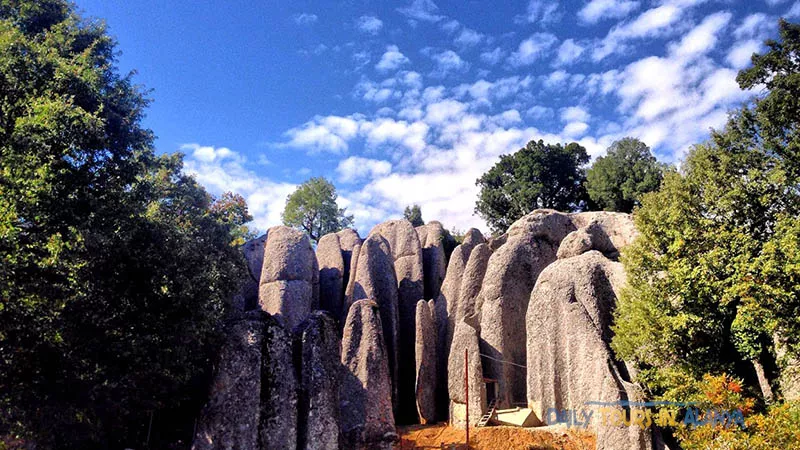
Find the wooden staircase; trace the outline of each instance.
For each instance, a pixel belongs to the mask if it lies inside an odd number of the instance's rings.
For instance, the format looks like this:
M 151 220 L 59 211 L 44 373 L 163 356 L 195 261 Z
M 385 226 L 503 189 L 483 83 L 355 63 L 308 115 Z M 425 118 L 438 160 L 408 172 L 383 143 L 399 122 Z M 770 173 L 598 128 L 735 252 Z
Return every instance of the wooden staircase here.
M 477 423 L 476 427 L 485 427 L 491 419 L 494 414 L 495 414 L 496 410 L 496 403 L 497 402 L 493 401 L 488 405 L 488 409 L 486 414 L 482 416 L 478 423 Z

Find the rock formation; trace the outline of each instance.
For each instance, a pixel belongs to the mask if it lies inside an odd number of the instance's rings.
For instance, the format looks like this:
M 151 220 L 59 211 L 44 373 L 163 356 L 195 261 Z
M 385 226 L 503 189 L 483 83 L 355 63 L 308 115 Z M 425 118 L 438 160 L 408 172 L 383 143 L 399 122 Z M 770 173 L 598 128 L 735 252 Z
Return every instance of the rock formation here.
M 415 348 L 416 364 L 416 372 L 415 393 L 417 410 L 421 423 L 427 423 L 434 422 L 436 418 L 436 405 L 435 401 L 436 377 L 436 332 L 431 309 L 427 301 L 421 300 L 417 303 L 416 314 L 416 344 Z
M 487 244 L 478 244 L 471 252 L 463 274 L 459 291 L 458 305 L 455 309 L 455 322 L 462 320 L 466 320 L 474 326 L 478 326 L 480 322 L 480 310 L 482 305 L 478 300 L 483 281 L 492 252 Z
M 447 261 L 444 248 L 445 234 L 445 230 L 441 223 L 436 221 L 432 221 L 427 224 L 416 228 L 422 248 L 424 280 L 424 298 L 431 299 L 438 297 L 446 272 Z
M 469 425 L 475 425 L 486 411 L 487 406 L 486 389 L 483 380 L 483 371 L 479 347 L 478 332 L 473 326 L 461 320 L 456 326 L 449 357 L 448 372 L 448 390 L 450 401 L 450 417 L 452 426 L 466 428 L 466 406 L 469 402 Z M 469 398 L 466 397 L 465 374 L 465 350 L 467 357 L 468 374 L 467 383 L 469 387 Z
M 347 289 L 347 283 L 349 282 L 352 264 L 352 259 L 358 252 L 357 248 L 363 241 L 355 230 L 348 228 L 337 232 L 340 247 L 344 264 L 343 283 L 344 281 L 344 293 Z M 342 311 L 341 322 L 343 323 L 348 312 Z
M 422 250 L 416 230 L 407 220 L 394 220 L 381 223 L 371 230 L 370 236 L 378 235 L 385 238 L 391 250 L 398 287 L 398 311 L 399 315 L 398 334 L 398 393 L 397 412 L 399 423 L 413 423 L 417 422 L 416 409 L 413 401 L 414 393 L 415 329 L 416 305 L 424 296 Z
M 295 449 L 297 445 L 297 385 L 292 356 L 292 339 L 290 333 L 274 318 L 266 316 L 262 349 L 260 398 L 261 404 L 259 435 L 260 449 L 275 449 L 286 450 Z
M 354 301 L 353 297 L 355 286 L 355 279 L 357 272 L 358 261 L 361 247 L 361 244 L 356 244 L 353 248 L 349 266 L 349 272 L 346 284 L 345 285 L 345 297 L 341 315 L 339 318 L 340 323 L 343 327 L 348 311 L 349 305 Z
M 320 309 L 330 312 L 337 319 L 342 316 L 343 305 L 344 301 L 344 285 L 345 263 L 340 245 L 339 236 L 335 233 L 330 233 L 321 237 L 317 245 L 316 256 L 319 269 L 319 281 Z
M 392 449 L 392 442 L 397 440 L 392 404 L 392 392 L 387 353 L 384 341 L 380 307 L 373 300 L 358 300 L 350 306 L 344 329 L 341 360 L 344 370 L 340 394 L 341 415 L 342 447 L 350 449 Z
M 319 272 L 316 258 L 308 237 L 304 233 L 285 226 L 276 226 L 269 230 L 265 246 L 265 254 L 270 256 L 263 259 L 263 263 L 259 291 L 259 302 L 263 310 L 275 316 L 288 330 L 293 331 L 306 319 L 312 310 L 317 309 L 319 298 Z
M 526 319 L 527 323 L 528 372 L 527 388 L 528 404 L 540 418 L 545 418 L 546 409 L 586 408 L 585 402 L 641 401 L 643 396 L 636 386 L 629 382 L 624 364 L 616 359 L 609 345 L 612 336 L 610 328 L 618 291 L 625 284 L 625 274 L 620 263 L 612 262 L 597 251 L 590 252 L 555 262 L 542 272 L 532 293 Z M 652 438 L 649 431 L 634 427 L 603 426 L 598 420 L 596 428 L 598 449 L 641 449 L 650 448 Z
M 258 307 L 258 298 L 259 284 L 263 263 L 264 250 L 267 234 L 265 234 L 247 242 L 241 247 L 247 264 L 247 274 L 241 284 L 239 294 L 236 295 L 233 302 L 235 308 L 241 311 L 249 311 Z
M 386 352 L 388 356 L 388 365 L 392 389 L 392 402 L 397 408 L 398 388 L 398 353 L 399 315 L 397 282 L 389 243 L 381 235 L 371 234 L 363 243 L 360 248 L 354 281 L 352 294 L 348 299 L 349 309 L 357 300 L 366 299 L 372 299 L 379 305 L 382 325 L 382 335 L 385 341 Z

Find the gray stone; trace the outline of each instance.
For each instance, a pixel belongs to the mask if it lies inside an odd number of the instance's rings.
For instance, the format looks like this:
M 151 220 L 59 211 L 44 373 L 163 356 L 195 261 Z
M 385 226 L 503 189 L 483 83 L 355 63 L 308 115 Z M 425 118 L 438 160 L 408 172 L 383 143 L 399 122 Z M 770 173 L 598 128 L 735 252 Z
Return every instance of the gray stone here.
M 644 397 L 639 387 L 629 382 L 623 363 L 616 359 L 609 345 L 612 335 L 610 327 L 618 293 L 626 281 L 622 265 L 609 260 L 596 250 L 579 255 L 554 262 L 542 272 L 531 295 L 526 317 L 528 358 L 527 401 L 538 417 L 546 419 L 545 412 L 550 408 L 563 409 L 586 408 L 585 402 L 641 401 Z M 634 427 L 603 426 L 602 421 L 594 421 L 598 449 L 650 449 L 652 444 L 651 430 Z
M 638 235 L 632 215 L 627 213 L 599 211 L 595 212 L 571 213 L 570 217 L 576 228 L 585 228 L 592 235 L 594 244 L 593 249 L 597 250 L 603 253 L 608 257 L 615 258 L 621 249 L 632 243 Z
M 568 234 L 562 241 L 558 249 L 557 256 L 558 259 L 562 259 L 576 256 L 591 250 L 593 248 L 592 235 L 590 235 L 584 227 Z
M 422 248 L 424 280 L 424 296 L 428 299 L 435 299 L 439 294 L 446 272 L 447 262 L 444 247 L 445 235 L 446 231 L 440 222 L 432 221 L 427 224 L 416 228 Z
M 284 226 L 270 228 L 265 246 L 265 256 L 263 263 L 259 289 L 259 303 L 263 310 L 275 316 L 288 330 L 293 331 L 306 319 L 312 310 L 317 309 L 319 301 L 319 272 L 316 257 L 307 236 L 301 232 Z
M 466 427 L 466 405 L 469 404 L 469 423 L 474 426 L 486 411 L 487 407 L 486 389 L 483 380 L 483 371 L 479 347 L 478 331 L 472 326 L 461 320 L 456 325 L 449 357 L 448 372 L 448 390 L 450 401 L 450 421 L 452 426 L 462 428 Z M 468 369 L 469 376 L 465 385 L 465 365 Z M 469 399 L 466 395 L 466 384 L 469 384 Z M 468 360 L 466 365 L 465 361 L 465 354 Z
M 349 310 L 355 302 L 362 299 L 372 299 L 379 305 L 383 329 L 382 332 L 388 357 L 390 379 L 392 383 L 392 402 L 397 408 L 398 366 L 399 356 L 398 339 L 400 322 L 399 321 L 398 294 L 397 283 L 389 243 L 381 235 L 371 234 L 363 243 L 360 248 L 354 281 L 352 294 L 348 299 Z
M 320 298 L 320 309 L 330 312 L 337 319 L 342 316 L 343 305 L 344 301 L 344 285 L 345 263 L 340 246 L 339 236 L 335 233 L 330 233 L 321 237 L 317 245 L 316 256 L 319 268 Z
M 193 450 L 258 450 L 258 431 L 260 407 L 259 394 L 261 387 L 260 373 L 261 367 L 261 349 L 263 338 L 263 323 L 258 312 L 237 318 L 228 324 L 226 332 L 226 341 L 221 350 L 219 366 L 217 367 L 208 403 L 202 410 L 197 423 L 197 428 L 192 447 Z
M 417 303 L 416 316 L 416 384 L 415 389 L 417 410 L 421 423 L 433 423 L 436 419 L 436 405 L 435 401 L 436 377 L 436 332 L 431 309 L 427 301 L 421 300 Z
M 525 236 L 526 239 L 546 240 L 556 247 L 567 234 L 578 228 L 574 223 L 570 215 L 549 209 L 537 209 L 514 222 L 508 229 L 507 234 L 509 240 L 518 236 Z
M 259 422 L 259 449 L 293 450 L 297 448 L 297 384 L 292 355 L 292 339 L 290 335 L 278 321 L 271 317 L 265 317 L 264 336 L 262 348 L 260 397 L 261 403 Z M 255 391 L 249 395 L 257 395 Z
M 239 293 L 236 297 L 234 306 L 241 311 L 249 311 L 258 307 L 258 300 L 259 282 L 263 264 L 264 250 L 267 234 L 265 234 L 243 244 L 242 249 L 247 265 L 247 274 L 242 282 Z
M 473 247 L 477 245 L 482 243 L 486 243 L 486 239 L 480 231 L 474 228 L 469 228 L 465 234 L 463 239 L 462 244 L 468 247 Z
M 344 263 L 344 275 L 343 273 L 344 290 L 346 293 L 347 285 L 350 279 L 350 269 L 352 265 L 352 257 L 357 254 L 356 246 L 361 246 L 362 240 L 355 229 L 347 228 L 337 232 L 337 234 Z M 342 311 L 341 322 L 343 323 L 346 317 L 347 311 Z
M 344 367 L 340 394 L 342 447 L 349 449 L 391 449 L 393 442 L 397 440 L 392 404 L 392 392 L 387 354 L 381 321 L 381 313 L 379 305 L 371 300 L 358 300 L 351 305 L 345 324 L 342 345 L 341 361 Z M 364 242 L 365 247 L 369 246 L 368 242 Z
M 298 393 L 298 449 L 315 450 L 339 450 L 339 417 L 340 403 L 339 394 L 342 369 L 340 350 L 339 329 L 334 319 L 325 312 L 315 311 L 304 323 L 299 344 L 301 355 L 300 386 Z
M 416 305 L 419 300 L 424 298 L 422 251 L 418 235 L 411 223 L 406 220 L 392 220 L 380 224 L 371 230 L 370 236 L 381 235 L 388 241 L 394 261 L 394 267 L 398 285 L 399 324 L 398 329 L 398 403 L 397 418 L 399 423 L 415 423 L 417 419 L 416 408 L 413 401 L 414 395 L 415 327 Z
M 479 244 L 472 251 L 464 271 L 459 292 L 458 306 L 455 310 L 455 322 L 465 320 L 474 326 L 478 326 L 480 322 L 480 312 L 482 305 L 479 295 L 492 252 L 487 244 Z
M 355 286 L 355 279 L 357 272 L 358 261 L 361 247 L 361 244 L 357 244 L 353 247 L 352 254 L 349 266 L 349 273 L 346 285 L 345 286 L 345 298 L 341 316 L 338 318 L 342 327 L 347 316 L 349 305 L 352 303 Z

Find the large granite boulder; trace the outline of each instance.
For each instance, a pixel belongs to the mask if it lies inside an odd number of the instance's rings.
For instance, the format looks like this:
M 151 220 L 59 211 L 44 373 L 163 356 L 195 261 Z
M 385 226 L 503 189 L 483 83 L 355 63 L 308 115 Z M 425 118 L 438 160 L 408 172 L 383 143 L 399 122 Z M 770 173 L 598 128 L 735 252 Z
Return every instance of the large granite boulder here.
M 467 403 L 469 406 L 469 424 L 473 426 L 478 422 L 487 409 L 487 403 L 486 388 L 483 382 L 483 371 L 479 347 L 478 330 L 468 323 L 462 321 L 456 324 L 449 358 L 448 371 L 448 390 L 450 401 L 450 421 L 453 427 L 466 428 L 467 420 Z M 468 366 L 468 377 L 465 384 L 465 366 Z M 467 398 L 466 388 L 467 383 L 469 388 L 469 397 Z
M 586 409 L 586 402 L 642 401 L 642 390 L 628 381 L 624 364 L 616 359 L 609 345 L 612 335 L 610 327 L 618 293 L 625 282 L 625 275 L 621 264 L 609 260 L 597 251 L 590 251 L 577 256 L 559 260 L 542 271 L 531 295 L 526 317 L 528 358 L 527 393 L 528 404 L 539 418 L 545 419 L 548 409 Z M 617 427 L 604 425 L 599 420 L 594 422 L 598 449 L 649 449 L 652 444 L 651 430 L 637 427 Z
M 398 358 L 398 410 L 397 418 L 399 423 L 415 423 L 417 419 L 416 408 L 413 401 L 414 395 L 415 328 L 416 306 L 417 302 L 424 298 L 422 248 L 416 231 L 408 220 L 392 220 L 380 224 L 371 230 L 370 236 L 381 236 L 386 239 L 391 250 L 398 287 L 398 310 L 399 314 L 398 343 L 399 349 Z
M 445 253 L 444 244 L 446 237 L 446 231 L 440 222 L 436 221 L 432 221 L 427 224 L 416 228 L 422 248 L 424 280 L 424 298 L 429 299 L 435 299 L 439 294 L 446 272 L 447 261 Z
M 241 248 L 247 265 L 247 272 L 240 284 L 239 291 L 233 296 L 232 303 L 234 308 L 240 311 L 248 311 L 258 308 L 258 296 L 260 275 L 262 269 L 265 243 L 267 238 L 267 233 L 244 243 Z
M 297 425 L 298 421 L 297 384 L 293 362 L 292 336 L 276 319 L 266 316 L 265 320 L 261 364 L 261 381 L 260 390 L 249 394 L 254 396 L 259 391 L 261 403 L 259 422 L 260 449 L 293 450 L 297 448 Z
M 389 372 L 388 358 L 381 321 L 381 313 L 379 305 L 371 300 L 360 300 L 353 303 L 350 307 L 344 328 L 342 343 L 341 361 L 344 368 L 340 392 L 342 448 L 353 449 L 391 449 L 393 442 L 397 440 L 392 404 L 392 388 Z
M 435 397 L 436 381 L 436 333 L 432 311 L 428 302 L 421 300 L 417 303 L 416 316 L 416 378 L 415 393 L 417 410 L 421 423 L 430 423 L 436 421 L 436 401 Z
M 482 287 L 484 278 L 492 252 L 487 244 L 478 244 L 472 251 L 464 271 L 461 282 L 459 293 L 458 305 L 455 309 L 455 322 L 465 320 L 474 326 L 478 326 L 480 322 L 480 310 L 483 304 L 479 299 L 479 294 Z
M 382 333 L 385 343 L 390 377 L 392 388 L 392 402 L 397 408 L 398 392 L 398 369 L 399 355 L 398 340 L 400 323 L 399 318 L 398 293 L 397 284 L 391 251 L 387 240 L 380 235 L 372 234 L 362 244 L 359 252 L 353 285 L 352 295 L 348 297 L 348 303 L 350 310 L 355 302 L 362 299 L 372 299 L 379 305 L 382 325 Z
M 592 228 L 598 243 L 599 247 L 595 249 L 611 257 L 620 250 L 634 241 L 638 234 L 631 214 L 616 212 L 597 211 L 593 212 L 571 213 L 570 217 L 576 229 L 585 228 Z
M 321 237 L 317 245 L 316 254 L 319 270 L 319 277 L 320 309 L 330 312 L 332 316 L 337 318 L 341 317 L 344 304 L 344 285 L 345 263 L 340 245 L 339 236 L 335 233 L 330 233 Z
M 342 315 L 338 318 L 341 325 L 343 325 L 347 315 L 349 306 L 353 301 L 353 296 L 355 288 L 355 278 L 357 273 L 358 259 L 360 254 L 361 244 L 356 244 L 353 248 L 349 266 L 347 281 L 345 285 L 345 298 L 342 310 Z
M 356 230 L 347 228 L 337 232 L 339 243 L 342 254 L 344 265 L 344 271 L 343 275 L 344 289 L 346 291 L 350 276 L 350 269 L 352 266 L 352 260 L 353 256 L 357 255 L 358 251 L 356 247 L 361 245 L 362 241 Z M 343 323 L 346 317 L 347 312 L 342 310 L 341 322 Z
M 499 408 L 508 408 L 516 404 L 525 402 L 526 358 L 525 335 L 526 331 L 525 318 L 531 291 L 540 272 L 555 260 L 559 244 L 566 235 L 575 229 L 568 215 L 550 210 L 536 210 L 515 222 L 509 229 L 506 243 L 499 247 L 490 257 L 477 303 L 482 304 L 480 309 L 481 351 L 493 358 L 485 360 L 485 375 L 497 381 L 496 401 Z
M 319 304 L 319 272 L 316 258 L 307 235 L 297 230 L 283 226 L 276 226 L 269 230 L 265 246 L 265 254 L 270 256 L 263 259 L 263 263 L 259 291 L 259 303 L 263 310 L 275 316 L 288 330 L 293 332 Z
M 229 449 L 258 450 L 258 434 L 260 407 L 261 372 L 261 348 L 263 340 L 263 323 L 260 311 L 256 311 L 230 321 L 226 328 L 226 341 L 222 348 L 208 402 L 201 412 L 192 446 L 192 450 L 225 450 Z
M 339 417 L 340 403 L 339 394 L 342 369 L 340 353 L 339 327 L 334 319 L 327 312 L 315 311 L 301 326 L 302 330 L 298 344 L 301 357 L 301 364 L 298 397 L 298 435 L 297 448 L 301 450 L 339 450 Z

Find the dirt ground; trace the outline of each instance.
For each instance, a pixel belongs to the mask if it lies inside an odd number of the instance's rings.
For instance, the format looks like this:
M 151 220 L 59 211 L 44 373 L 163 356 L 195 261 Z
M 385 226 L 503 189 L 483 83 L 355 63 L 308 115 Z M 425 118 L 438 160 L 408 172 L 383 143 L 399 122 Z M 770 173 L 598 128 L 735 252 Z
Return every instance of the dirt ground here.
M 561 427 L 522 428 L 501 426 L 470 428 L 470 450 L 594 450 L 596 441 L 592 435 L 568 430 Z M 399 428 L 401 440 L 395 448 L 399 450 L 426 449 L 440 449 L 443 442 L 446 450 L 461 450 L 468 449 L 464 444 L 465 434 L 464 430 L 447 427 L 442 423 L 432 425 L 417 425 Z

